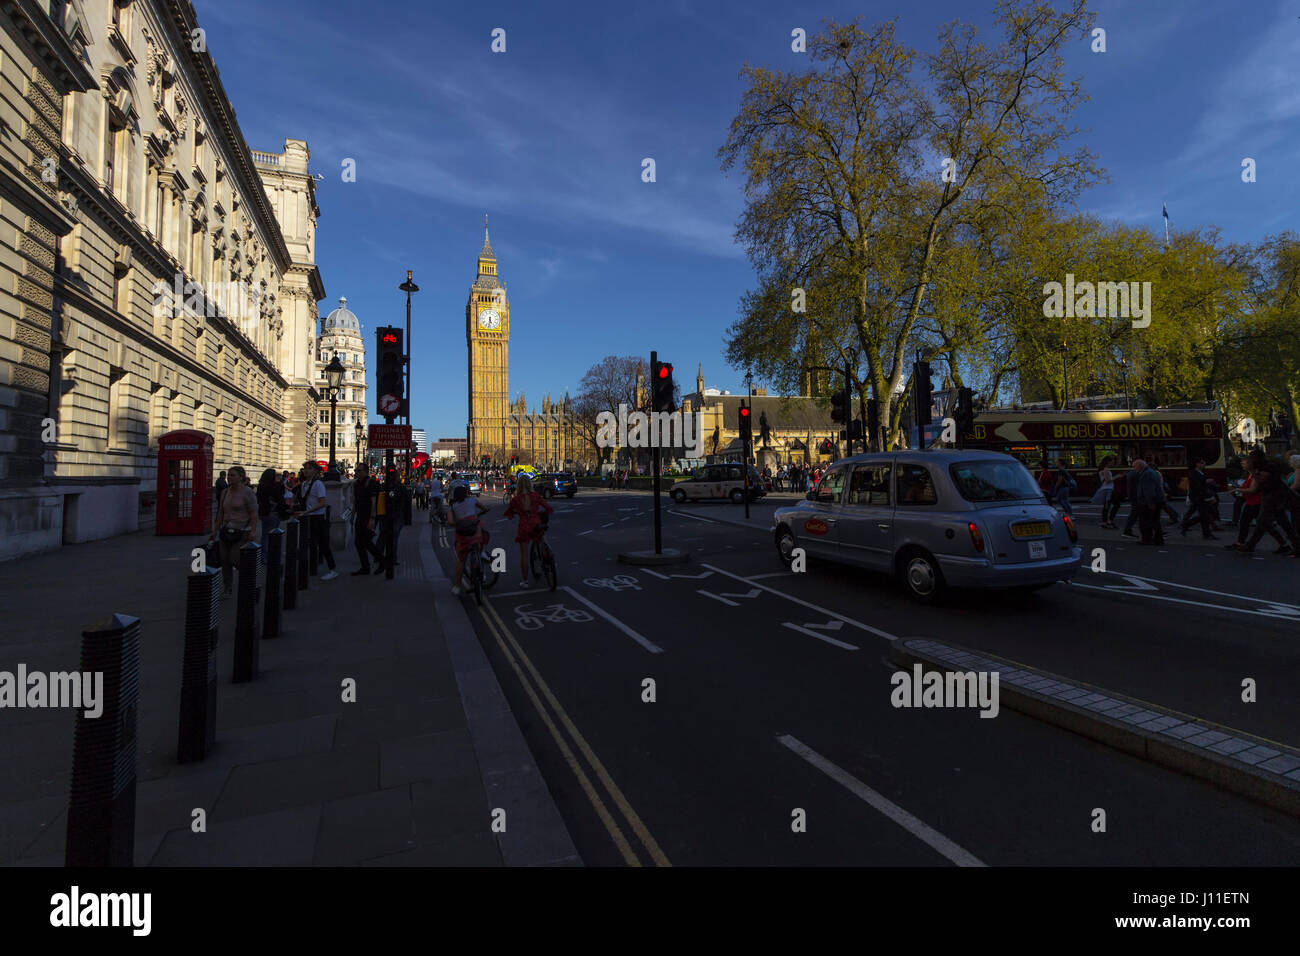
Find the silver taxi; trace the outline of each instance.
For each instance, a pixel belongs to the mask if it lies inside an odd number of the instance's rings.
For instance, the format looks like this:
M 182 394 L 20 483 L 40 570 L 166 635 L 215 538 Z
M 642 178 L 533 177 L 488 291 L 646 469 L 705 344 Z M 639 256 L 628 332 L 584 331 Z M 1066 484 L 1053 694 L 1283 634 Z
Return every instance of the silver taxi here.
M 775 540 L 781 559 L 790 566 L 795 548 L 803 548 L 808 557 L 849 564 L 896 575 L 913 598 L 928 604 L 939 600 L 948 587 L 1036 589 L 1073 578 L 1082 561 L 1073 520 L 1049 505 L 1030 472 L 1017 460 L 1000 452 L 937 450 L 865 453 L 833 463 L 804 502 L 775 511 Z

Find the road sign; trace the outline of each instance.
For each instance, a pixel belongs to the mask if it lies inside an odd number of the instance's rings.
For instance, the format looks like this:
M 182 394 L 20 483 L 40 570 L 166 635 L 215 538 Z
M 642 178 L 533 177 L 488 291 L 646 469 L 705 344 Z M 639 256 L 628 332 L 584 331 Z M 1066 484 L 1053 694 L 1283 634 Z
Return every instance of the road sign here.
M 370 449 L 390 449 L 402 451 L 410 450 L 412 428 L 408 425 L 370 424 L 368 428 Z
M 401 407 L 401 401 L 399 397 L 391 394 L 386 394 L 381 396 L 378 402 L 378 408 L 380 412 L 386 415 L 393 415 L 398 413 Z

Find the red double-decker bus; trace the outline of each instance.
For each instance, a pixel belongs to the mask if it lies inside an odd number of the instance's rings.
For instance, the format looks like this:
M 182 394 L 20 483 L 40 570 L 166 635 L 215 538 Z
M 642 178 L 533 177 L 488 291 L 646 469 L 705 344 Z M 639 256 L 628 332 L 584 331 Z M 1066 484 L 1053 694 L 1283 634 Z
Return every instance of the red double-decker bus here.
M 991 409 L 975 416 L 973 431 L 964 437 L 964 447 L 998 451 L 1018 457 L 1036 475 L 1045 463 L 1054 468 L 1060 459 L 1079 485 L 1073 497 L 1089 496 L 1097 489 L 1099 466 L 1108 458 L 1113 475 L 1121 482 L 1116 493 L 1122 493 L 1122 478 L 1134 459 L 1141 458 L 1156 466 L 1179 494 L 1186 494 L 1188 466 L 1201 456 L 1207 461 L 1206 472 L 1223 489 L 1227 488 L 1225 430 L 1221 409 L 1213 404 L 1200 407 L 1181 406 L 1136 410 L 1053 410 Z

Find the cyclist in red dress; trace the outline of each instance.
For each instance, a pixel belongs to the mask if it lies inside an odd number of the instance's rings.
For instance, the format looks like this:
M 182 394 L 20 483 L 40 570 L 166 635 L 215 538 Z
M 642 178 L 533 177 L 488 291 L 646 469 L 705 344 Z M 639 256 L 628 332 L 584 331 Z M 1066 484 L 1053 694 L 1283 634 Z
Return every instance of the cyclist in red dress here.
M 519 516 L 519 524 L 515 541 L 520 544 L 520 558 L 522 571 L 521 588 L 528 588 L 528 557 L 529 547 L 536 533 L 543 525 L 542 513 L 549 515 L 553 513 L 553 509 L 540 494 L 533 491 L 531 479 L 526 474 L 520 474 L 517 480 L 517 488 L 504 513 L 504 517 Z

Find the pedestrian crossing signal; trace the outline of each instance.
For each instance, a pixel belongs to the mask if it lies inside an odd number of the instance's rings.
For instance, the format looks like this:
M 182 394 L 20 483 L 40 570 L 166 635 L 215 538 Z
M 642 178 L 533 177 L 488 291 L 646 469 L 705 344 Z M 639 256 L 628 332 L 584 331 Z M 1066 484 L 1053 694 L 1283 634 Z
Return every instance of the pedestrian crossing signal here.
M 743 442 L 747 445 L 752 442 L 752 428 L 751 409 L 742 402 L 738 410 L 739 418 L 739 426 L 740 436 Z

